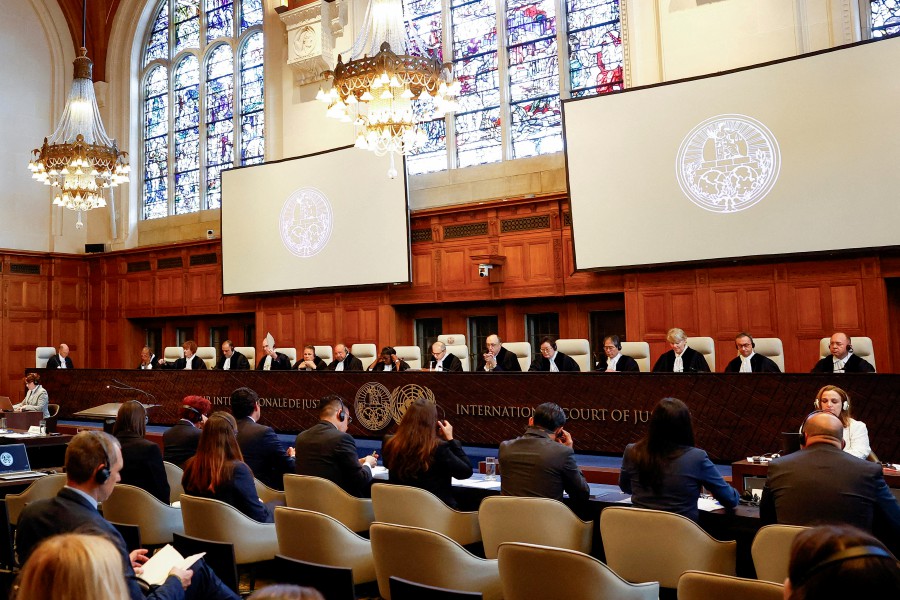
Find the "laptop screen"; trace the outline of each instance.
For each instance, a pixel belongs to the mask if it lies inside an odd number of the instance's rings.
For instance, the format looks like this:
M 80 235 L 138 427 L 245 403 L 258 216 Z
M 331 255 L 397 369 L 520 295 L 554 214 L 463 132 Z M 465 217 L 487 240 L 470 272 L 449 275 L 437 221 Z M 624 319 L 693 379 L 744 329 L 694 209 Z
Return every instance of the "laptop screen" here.
M 781 432 L 782 440 L 782 445 L 781 454 L 786 455 L 798 451 L 801 447 L 801 434 L 796 432 Z
M 11 411 L 13 410 L 13 406 L 9 397 L 4 396 L 0 396 L 0 410 L 4 410 Z
M 11 444 L 7 445 L 0 445 L 0 474 L 22 471 L 30 471 L 31 469 L 25 446 L 24 444 Z

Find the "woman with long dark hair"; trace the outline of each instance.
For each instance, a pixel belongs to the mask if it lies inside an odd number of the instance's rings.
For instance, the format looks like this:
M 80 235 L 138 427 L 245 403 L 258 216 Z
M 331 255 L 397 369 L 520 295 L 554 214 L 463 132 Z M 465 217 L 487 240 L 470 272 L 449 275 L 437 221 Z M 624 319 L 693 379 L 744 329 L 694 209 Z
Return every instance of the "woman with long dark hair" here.
M 459 441 L 453 438 L 453 428 L 447 420 L 438 420 L 435 403 L 420 397 L 407 408 L 396 434 L 385 441 L 382 451 L 384 464 L 389 470 L 389 482 L 421 488 L 432 492 L 450 507 L 456 507 L 456 502 L 452 494 L 452 478 L 465 479 L 472 476 L 472 466 Z
M 237 423 L 230 413 L 216 412 L 210 416 L 203 428 L 196 454 L 186 462 L 182 483 L 186 494 L 216 499 L 231 505 L 256 521 L 270 523 L 274 522 L 273 506 L 262 503 L 258 496 L 252 471 L 243 461 L 243 457 L 237 441 Z
M 146 410 L 142 404 L 135 400 L 130 400 L 120 405 L 113 430 L 113 435 L 119 441 L 124 464 L 121 470 L 121 483 L 132 485 L 145 490 L 165 504 L 169 503 L 170 489 L 163 462 L 162 451 L 157 444 L 145 438 L 148 419 Z
M 694 447 L 694 437 L 690 411 L 682 401 L 674 398 L 663 398 L 655 408 L 650 418 L 648 435 L 636 443 L 628 445 L 625 450 L 619 482 L 620 487 L 624 492 L 632 494 L 632 504 L 637 507 L 668 511 L 685 516 L 696 521 L 698 517 L 697 501 L 703 486 L 725 507 L 735 507 L 740 497 L 736 490 L 727 484 L 703 450 Z

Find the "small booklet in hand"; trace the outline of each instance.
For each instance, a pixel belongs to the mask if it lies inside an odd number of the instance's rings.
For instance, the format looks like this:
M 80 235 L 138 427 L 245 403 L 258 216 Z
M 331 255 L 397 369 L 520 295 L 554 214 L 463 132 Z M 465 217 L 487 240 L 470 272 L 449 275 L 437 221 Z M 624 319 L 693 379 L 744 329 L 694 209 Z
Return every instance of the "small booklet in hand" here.
M 205 555 L 205 551 L 185 558 L 176 550 L 169 544 L 155 553 L 147 562 L 142 565 L 142 572 L 138 577 L 150 585 L 162 585 L 167 578 L 169 573 L 173 567 L 187 570 L 196 562 Z

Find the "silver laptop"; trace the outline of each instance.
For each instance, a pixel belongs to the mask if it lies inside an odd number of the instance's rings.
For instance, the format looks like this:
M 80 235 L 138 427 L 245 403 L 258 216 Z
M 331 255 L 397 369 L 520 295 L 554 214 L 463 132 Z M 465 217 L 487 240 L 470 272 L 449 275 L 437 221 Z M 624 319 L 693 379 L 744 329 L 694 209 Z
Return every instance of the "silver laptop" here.
M 29 459 L 24 444 L 10 444 L 8 445 L 0 445 L 0 479 L 5 481 L 45 476 L 45 473 L 31 470 Z

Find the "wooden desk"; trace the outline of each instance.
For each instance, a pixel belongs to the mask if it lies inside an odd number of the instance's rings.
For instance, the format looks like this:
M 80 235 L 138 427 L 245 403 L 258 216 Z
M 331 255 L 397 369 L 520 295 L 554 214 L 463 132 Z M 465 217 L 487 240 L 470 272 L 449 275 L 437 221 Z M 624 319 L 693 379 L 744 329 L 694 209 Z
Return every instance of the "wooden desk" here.
M 767 476 L 768 467 L 768 463 L 751 463 L 746 460 L 742 460 L 732 463 L 732 484 L 740 493 L 744 493 L 745 489 L 746 478 L 756 478 L 764 480 Z M 895 489 L 900 489 L 900 472 L 892 469 L 883 469 L 884 477 L 888 487 Z M 763 486 L 750 486 L 757 489 Z
M 64 465 L 65 453 L 67 445 L 73 436 L 69 435 L 52 435 L 24 438 L 11 438 L 0 434 L 0 445 L 21 443 L 25 445 L 29 461 L 33 470 L 46 469 L 55 469 L 60 468 Z
M 41 420 L 44 419 L 42 412 L 32 411 L 24 411 L 20 412 L 8 411 L 1 411 L 0 416 L 7 419 L 7 428 L 18 430 L 27 430 L 31 426 L 38 426 Z

